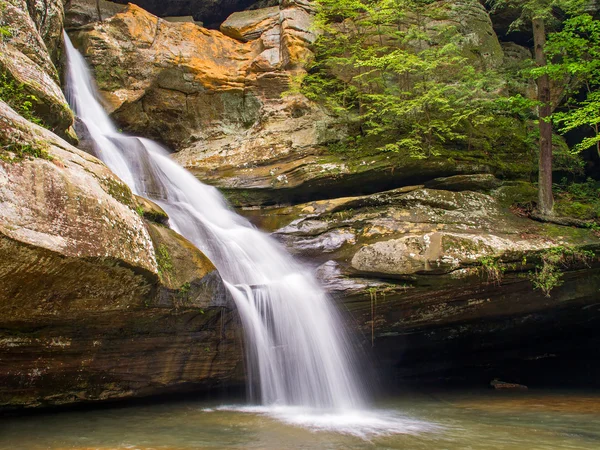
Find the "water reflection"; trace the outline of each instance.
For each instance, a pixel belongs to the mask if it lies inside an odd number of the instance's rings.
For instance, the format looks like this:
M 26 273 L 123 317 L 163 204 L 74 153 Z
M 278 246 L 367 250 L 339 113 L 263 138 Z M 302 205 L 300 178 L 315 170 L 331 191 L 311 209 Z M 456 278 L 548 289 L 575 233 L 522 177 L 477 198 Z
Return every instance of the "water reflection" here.
M 540 449 L 600 449 L 600 395 L 592 393 L 541 392 L 511 393 L 487 392 L 411 394 L 381 402 L 378 410 L 365 416 L 316 415 L 295 410 L 242 407 L 226 407 L 199 401 L 135 406 L 131 407 L 55 413 L 25 417 L 4 417 L 0 423 L 0 449 L 138 449 L 142 450 L 239 449 L 454 449 L 501 449 L 505 450 Z M 372 424 L 374 433 L 364 433 Z

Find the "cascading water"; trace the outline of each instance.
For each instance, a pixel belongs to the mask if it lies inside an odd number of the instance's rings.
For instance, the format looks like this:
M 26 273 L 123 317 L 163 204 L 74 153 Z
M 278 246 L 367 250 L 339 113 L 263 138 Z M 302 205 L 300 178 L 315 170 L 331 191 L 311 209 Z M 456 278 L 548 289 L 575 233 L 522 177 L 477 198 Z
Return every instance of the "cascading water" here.
M 259 386 L 259 392 L 253 392 L 253 398 L 265 405 L 297 406 L 340 411 L 359 408 L 364 404 L 350 362 L 351 356 L 342 332 L 342 326 L 326 295 L 306 269 L 294 261 L 273 239 L 254 228 L 244 219 L 233 212 L 215 188 L 206 186 L 170 159 L 166 151 L 148 139 L 126 136 L 118 132 L 98 101 L 94 86 L 84 59 L 73 46 L 65 32 L 64 38 L 68 63 L 68 99 L 74 111 L 87 128 L 98 157 L 137 194 L 148 198 L 160 205 L 169 214 L 171 227 L 190 240 L 211 259 L 219 271 L 233 297 L 240 314 L 245 333 L 249 367 L 249 387 Z

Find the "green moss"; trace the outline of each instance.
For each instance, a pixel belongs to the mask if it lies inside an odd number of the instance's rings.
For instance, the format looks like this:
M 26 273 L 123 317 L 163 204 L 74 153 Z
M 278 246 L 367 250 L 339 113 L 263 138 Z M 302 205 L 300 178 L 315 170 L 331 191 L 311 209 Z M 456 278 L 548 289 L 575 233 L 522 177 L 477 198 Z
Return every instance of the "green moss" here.
M 169 279 L 173 271 L 173 263 L 169 252 L 167 247 L 163 244 L 159 244 L 156 250 L 156 255 L 155 253 L 158 269 L 158 273 L 161 278 Z
M 122 68 L 115 64 L 103 64 L 94 66 L 94 76 L 96 81 L 101 89 L 107 91 L 114 91 L 120 89 L 123 85 L 125 81 L 125 72 Z
M 585 182 L 578 182 L 569 183 L 565 178 L 558 184 L 554 184 L 555 198 L 555 209 L 556 213 L 562 216 L 568 216 L 583 220 L 596 220 L 600 219 L 600 182 L 588 178 Z
M 53 157 L 48 152 L 49 146 L 45 143 L 38 140 L 34 140 L 30 142 L 24 142 L 2 138 L 0 141 L 1 148 L 0 153 L 0 160 L 7 162 L 18 162 L 29 159 L 39 158 L 52 161 Z
M 516 182 L 503 186 L 496 191 L 496 196 L 502 206 L 507 207 L 514 205 L 523 205 L 532 204 L 537 201 L 538 192 L 537 188 L 532 183 L 526 182 Z
M 132 193 L 129 187 L 125 184 L 111 177 L 107 177 L 100 180 L 101 183 L 105 191 L 114 198 L 121 203 L 125 205 L 133 208 L 133 200 Z

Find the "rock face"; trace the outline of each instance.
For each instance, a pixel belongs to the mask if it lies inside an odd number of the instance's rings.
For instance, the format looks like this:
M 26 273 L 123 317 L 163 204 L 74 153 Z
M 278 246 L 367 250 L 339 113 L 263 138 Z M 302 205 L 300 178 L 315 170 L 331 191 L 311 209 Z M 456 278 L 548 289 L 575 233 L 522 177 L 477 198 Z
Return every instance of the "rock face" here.
M 64 137 L 68 135 L 68 131 L 73 122 L 73 115 L 60 88 L 58 74 L 53 62 L 57 58 L 59 44 L 61 40 L 63 5 L 60 0 L 44 2 L 32 0 L 7 0 L 0 11 L 0 23 L 7 27 L 9 34 L 0 41 L 0 70 L 5 78 L 5 82 L 16 86 L 14 90 L 23 92 L 23 95 L 29 95 L 28 100 L 19 100 L 19 103 L 30 102 L 30 109 L 43 121 L 44 125 Z M 6 96 L 15 96 L 14 92 L 6 92 L 3 99 L 9 101 Z
M 98 12 L 98 8 L 103 19 L 110 17 L 124 10 L 127 6 L 104 0 L 96 1 L 98 0 L 67 0 L 65 3 L 66 8 L 65 21 L 65 28 L 70 29 L 77 28 L 94 22 L 99 21 Z
M 519 185 L 498 186 L 488 194 L 467 190 L 454 191 L 464 183 L 446 183 L 447 190 L 412 186 L 366 196 L 317 201 L 290 207 L 246 211 L 247 215 L 259 226 L 273 232 L 290 250 L 318 267 L 317 273 L 325 286 L 349 314 L 349 325 L 374 354 L 380 373 L 390 377 L 391 382 L 475 381 L 483 385 L 496 376 L 537 385 L 551 379 L 575 380 L 576 375 L 565 370 L 566 365 L 589 361 L 589 354 L 597 355 L 598 334 L 593 331 L 600 323 L 597 295 L 600 287 L 600 238 L 591 231 L 538 223 L 512 214 L 505 206 L 512 203 L 516 192 L 526 191 Z M 584 248 L 597 254 L 571 264 L 561 264 L 564 284 L 552 290 L 549 298 L 531 285 L 530 274 L 540 270 L 540 260 L 549 248 Z M 600 371 L 600 366 L 591 364 L 578 376 L 589 384 Z M 586 343 L 579 342 L 579 331 L 586 336 Z M 570 332 L 575 327 L 578 331 L 577 337 Z M 487 183 L 482 190 L 490 192 Z
M 526 128 L 516 123 L 510 136 L 495 136 L 495 151 L 457 151 L 450 156 L 415 160 L 402 155 L 371 150 L 332 151 L 328 147 L 346 137 L 348 130 L 315 104 L 294 91 L 296 79 L 312 56 L 310 46 L 315 40 L 310 2 L 285 1 L 279 6 L 234 13 L 221 24 L 221 33 L 186 23 L 169 23 L 133 6 L 102 23 L 72 32 L 72 37 L 94 69 L 99 86 L 115 120 L 126 130 L 152 136 L 178 152 L 174 158 L 202 180 L 221 188 L 233 204 L 240 206 L 286 204 L 339 196 L 367 194 L 447 176 L 492 173 L 499 178 L 528 177 L 530 165 L 519 166 L 515 161 L 529 161 L 530 149 L 525 142 Z M 503 51 L 494 34 L 487 13 L 476 1 L 465 1 L 449 3 L 446 20 L 458 21 L 458 27 L 464 35 L 465 51 L 482 66 L 495 67 L 503 62 Z M 442 21 L 429 24 L 433 28 L 438 27 Z
M 159 212 L 145 201 L 141 207 L 127 187 L 96 158 L 78 150 L 47 130 L 29 123 L 0 102 L 0 136 L 3 146 L 0 156 L 0 384 L 0 408 L 14 408 L 122 398 L 195 388 L 207 388 L 226 381 L 231 384 L 239 383 L 242 376 L 238 369 L 241 359 L 237 317 L 220 277 L 211 262 L 189 242 L 160 223 L 146 222 L 135 209 L 142 208 L 144 216 L 165 222 Z
M 237 39 L 188 23 L 171 23 L 158 18 L 133 5 L 124 12 L 93 26 L 71 33 L 75 44 L 81 48 L 94 69 L 97 81 L 115 119 L 124 129 L 149 135 L 180 151 L 176 159 L 205 180 L 205 174 L 218 171 L 219 184 L 230 186 L 237 184 L 243 172 L 245 186 L 253 186 L 253 178 L 260 178 L 260 187 L 270 188 L 272 182 L 285 184 L 285 171 L 271 164 L 293 159 L 293 165 L 304 156 L 310 157 L 319 151 L 318 145 L 338 138 L 343 132 L 324 111 L 299 94 L 281 95 L 289 90 L 291 80 L 309 54 L 308 46 L 316 37 L 310 30 L 310 17 L 307 5 L 288 3 L 279 7 L 236 13 L 223 24 L 223 31 Z M 260 174 L 247 173 L 239 168 L 256 169 Z

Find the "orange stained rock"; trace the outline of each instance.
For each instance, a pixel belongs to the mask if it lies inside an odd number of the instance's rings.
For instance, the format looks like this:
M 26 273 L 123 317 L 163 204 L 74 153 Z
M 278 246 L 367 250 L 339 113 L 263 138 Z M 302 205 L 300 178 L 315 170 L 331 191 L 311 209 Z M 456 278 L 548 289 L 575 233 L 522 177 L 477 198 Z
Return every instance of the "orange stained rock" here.
M 260 52 L 260 41 L 243 43 L 228 37 L 216 30 L 209 30 L 192 23 L 174 23 L 161 20 L 135 5 L 130 4 L 126 10 L 110 19 L 102 26 L 104 31 L 111 31 L 111 25 L 116 25 L 117 30 L 127 32 L 138 48 L 151 52 L 151 59 L 157 69 L 177 67 L 190 76 L 208 90 L 220 90 L 243 89 L 248 68 L 251 62 Z M 125 26 L 125 30 L 119 30 L 119 25 Z

